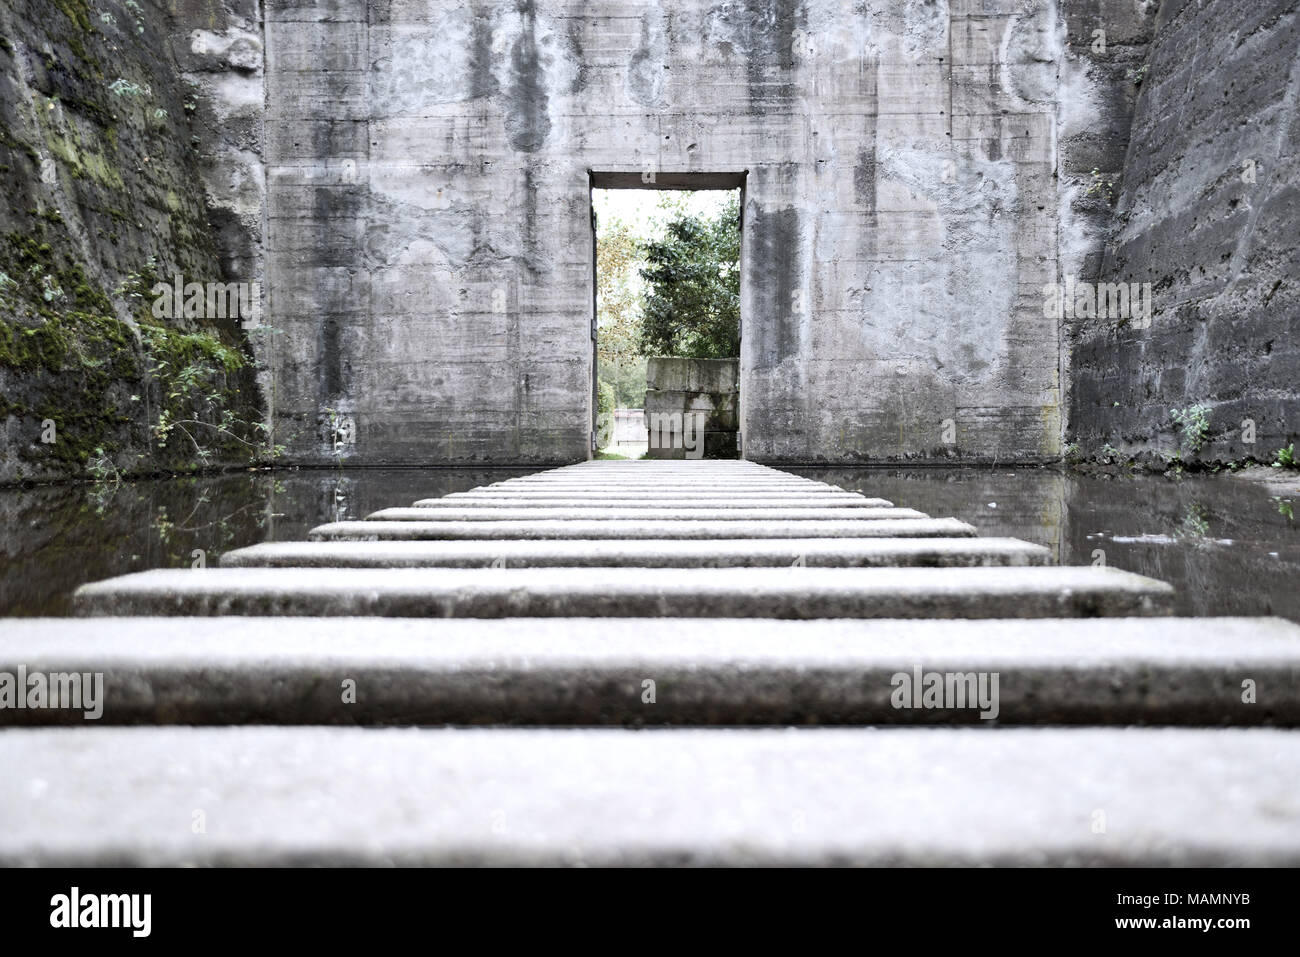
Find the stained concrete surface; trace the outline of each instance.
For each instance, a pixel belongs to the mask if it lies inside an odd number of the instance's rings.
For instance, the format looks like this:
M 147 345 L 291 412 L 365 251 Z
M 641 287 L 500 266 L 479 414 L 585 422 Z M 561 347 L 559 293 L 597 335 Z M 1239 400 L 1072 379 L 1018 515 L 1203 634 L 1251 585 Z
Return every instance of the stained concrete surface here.
M 628 725 L 1037 724 L 1295 725 L 1300 722 L 1300 626 L 1277 619 L 818 620 L 806 621 L 615 619 L 422 619 L 234 618 L 207 619 L 123 618 L 119 619 L 39 619 L 10 623 L 0 641 L 0 671 L 104 674 L 103 713 L 92 724 L 387 724 Z M 997 677 L 995 714 L 972 693 L 963 706 L 899 707 L 893 696 L 901 675 L 910 679 L 918 671 Z M 76 709 L 0 709 L 0 725 L 89 724 Z M 354 681 L 355 698 L 342 693 Z
M 298 728 L 8 730 L 0 733 L 0 763 L 17 771 L 0 777 L 0 859 L 5 865 L 398 864 L 1279 865 L 1300 864 L 1300 796 L 1292 776 L 1276 772 L 1300 763 L 1300 735 L 1276 730 L 1095 729 L 665 730 L 374 730 Z M 194 834 L 194 811 L 205 812 L 206 833 Z

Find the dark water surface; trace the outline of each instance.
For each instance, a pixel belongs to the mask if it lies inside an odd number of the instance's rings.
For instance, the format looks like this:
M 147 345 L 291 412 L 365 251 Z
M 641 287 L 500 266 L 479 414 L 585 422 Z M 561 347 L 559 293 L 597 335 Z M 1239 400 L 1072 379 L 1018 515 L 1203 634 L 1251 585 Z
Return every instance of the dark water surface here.
M 1300 622 L 1300 532 L 1291 510 L 1300 511 L 1300 494 L 1283 493 L 1242 476 L 1212 475 L 1104 477 L 1076 475 L 1050 469 L 920 469 L 798 469 L 798 474 L 876 495 L 936 516 L 953 516 L 973 524 L 983 536 L 1011 536 L 1048 547 L 1059 564 L 1077 565 L 1104 564 L 1166 581 L 1176 588 L 1176 613 L 1195 616 L 1278 615 Z
M 1291 513 L 1291 497 L 1239 477 L 1140 477 L 1117 479 L 1075 476 L 1051 470 L 923 469 L 797 469 L 797 473 L 882 497 L 936 516 L 954 516 L 974 524 L 983 535 L 1011 536 L 1045 545 L 1062 564 L 1106 564 L 1169 581 L 1178 589 L 1177 611 L 1191 615 L 1281 615 L 1300 622 L 1300 534 Z M 258 542 L 303 539 L 309 529 L 324 522 L 361 518 L 373 511 L 525 474 L 527 470 L 475 469 L 370 469 L 362 470 L 295 470 L 132 482 L 113 488 L 83 484 L 0 490 L 0 515 L 4 519 L 0 566 L 0 615 L 67 615 L 72 589 L 85 582 L 157 567 L 192 567 L 199 549 L 206 564 L 214 567 L 223 552 Z
M 207 567 L 216 567 L 221 553 L 260 542 L 303 540 L 311 528 L 326 522 L 359 519 L 379 509 L 464 490 L 537 470 L 471 469 L 429 469 L 283 470 L 126 482 L 117 487 L 80 484 L 0 490 L 0 516 L 4 518 L 3 547 L 0 551 L 0 615 L 62 615 L 70 613 L 70 594 L 79 584 L 146 569 L 193 567 L 200 549 Z

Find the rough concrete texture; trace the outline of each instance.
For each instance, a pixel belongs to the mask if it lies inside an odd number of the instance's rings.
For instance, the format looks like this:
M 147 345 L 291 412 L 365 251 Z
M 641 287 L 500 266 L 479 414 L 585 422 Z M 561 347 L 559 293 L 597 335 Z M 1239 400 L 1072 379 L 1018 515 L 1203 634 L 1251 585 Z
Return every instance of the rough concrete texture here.
M 1197 2 L 1161 3 L 1155 36 L 1146 65 L 1118 197 L 1115 226 L 1100 273 L 1104 282 L 1153 283 L 1153 313 L 1148 325 L 1099 319 L 1081 319 L 1074 329 L 1071 427 L 1083 455 L 1096 455 L 1107 442 L 1123 453 L 1156 459 L 1180 450 L 1185 458 L 1197 457 L 1173 422 L 1172 411 L 1203 403 L 1209 407 L 1210 429 L 1200 459 L 1223 461 L 1251 457 L 1272 462 L 1274 451 L 1296 440 L 1300 409 L 1300 122 L 1300 5 L 1293 0 L 1205 0 Z
M 508 487 L 524 488 L 537 486 L 554 487 L 582 483 L 584 487 L 599 487 L 603 485 L 643 486 L 661 482 L 677 485 L 698 487 L 711 478 L 726 476 L 731 486 L 740 488 L 761 484 L 765 486 L 804 487 L 818 484 L 811 480 L 769 469 L 760 472 L 747 466 L 736 469 L 725 469 L 715 462 L 701 465 L 698 473 L 688 471 L 692 463 L 676 463 L 664 461 L 649 460 L 632 464 L 642 469 L 618 469 L 608 473 L 600 473 L 593 469 L 569 467 L 511 480 Z
M 191 570 L 166 569 L 132 574 L 79 587 L 73 598 L 77 615 L 282 615 L 499 618 L 506 617 L 983 618 L 1136 616 L 1169 614 L 1170 585 L 1106 567 L 711 568 L 706 570 L 671 568 L 242 568 Z
M 827 520 L 825 508 L 782 507 L 757 507 L 720 509 L 692 507 L 686 504 L 669 507 L 653 506 L 597 509 L 536 506 L 509 509 L 488 507 L 431 509 L 422 507 L 383 509 L 366 516 L 366 520 L 393 522 L 400 521 L 422 522 L 439 521 L 582 521 L 586 520 L 709 521 L 772 521 Z M 864 521 L 922 519 L 931 517 L 915 510 L 891 507 L 887 508 L 861 508 L 834 514 L 839 521 Z
M 570 498 L 510 496 L 466 496 L 419 500 L 413 504 L 418 508 L 445 509 L 462 509 L 468 504 L 498 509 L 545 507 L 551 508 L 618 509 L 641 505 L 648 507 L 679 507 L 686 503 L 695 508 L 706 509 L 788 508 L 817 509 L 869 508 L 874 509 L 893 507 L 889 500 L 851 495 L 844 495 L 822 501 L 791 497 L 763 497 L 768 494 L 726 498 L 702 498 L 684 493 L 671 494 L 647 493 L 645 497 L 626 496 L 595 501 L 579 497 Z
M 647 459 L 737 458 L 739 420 L 738 397 L 739 359 L 702 359 L 650 357 L 646 365 L 646 390 L 643 403 L 647 432 Z
M 982 538 L 849 539 L 809 538 L 774 541 L 663 539 L 659 540 L 411 541 L 356 542 L 352 541 L 268 542 L 224 553 L 219 563 L 224 567 L 606 567 L 685 568 L 791 566 L 797 562 L 816 567 L 1047 565 L 1051 555 L 1046 548 L 1012 539 Z
M 677 493 L 693 497 L 702 493 L 716 494 L 724 490 L 730 494 L 766 493 L 828 496 L 845 494 L 843 489 L 793 477 L 786 479 L 749 479 L 720 473 L 692 479 L 647 475 L 630 477 L 623 480 L 609 481 L 598 478 L 570 478 L 532 482 L 524 481 L 498 484 L 480 494 L 512 495 L 521 493 L 544 494 L 590 494 L 595 496 L 613 493 L 633 493 L 648 496 Z
M 701 393 L 709 395 L 731 395 L 738 391 L 738 365 L 736 359 L 692 359 L 668 357 L 651 357 L 647 359 L 646 386 L 648 391 L 680 393 Z
M 657 177 L 653 185 L 692 185 L 691 175 L 745 173 L 739 420 L 748 457 L 772 461 L 943 459 L 1032 462 L 1059 457 L 1063 396 L 1059 322 L 1043 317 L 1041 287 L 1095 247 L 1101 216 L 1069 171 L 1122 153 L 1129 104 L 1121 69 L 1145 37 L 1147 4 L 1133 0 L 953 0 L 949 2 L 782 0 L 585 3 L 580 0 L 488 0 L 455 6 L 429 0 L 341 0 L 326 7 L 272 0 L 266 3 L 266 280 L 278 334 L 265 350 L 274 372 L 276 434 L 299 460 L 368 463 L 473 461 L 553 463 L 587 458 L 592 427 L 590 171 Z M 1111 28 L 1114 55 L 1090 52 L 1093 28 Z
M 1300 762 L 1300 736 L 1269 729 L 735 730 L 378 730 L 313 728 L 157 729 L 13 729 L 0 734 L 0 763 L 14 771 L 0 777 L 0 864 L 12 865 L 355 864 L 754 864 L 1300 865 L 1300 793 L 1279 769 Z M 193 835 L 189 822 L 195 807 L 206 811 L 207 833 Z M 1094 811 L 1105 808 L 1107 830 L 1095 834 Z
M 171 620 L 19 620 L 0 639 L 0 671 L 104 674 L 102 724 L 649 724 L 1090 724 L 1295 725 L 1300 722 L 1300 627 L 1279 619 L 1207 619 L 902 621 L 552 620 L 277 619 Z M 964 707 L 894 707 L 898 674 L 912 678 L 918 668 L 923 672 L 998 675 L 994 715 L 971 694 Z M 0 723 L 11 725 L 85 724 L 84 712 L 73 709 L 0 709 Z M 356 682 L 356 701 L 346 701 L 340 691 L 347 678 Z M 1244 701 L 1244 681 L 1254 682 L 1258 697 Z M 654 682 L 653 701 L 644 695 L 646 679 Z
M 308 533 L 311 540 L 489 540 L 542 539 L 749 539 L 904 537 L 961 537 L 977 535 L 973 526 L 952 518 L 932 519 L 881 519 L 869 521 L 829 520 L 772 521 L 698 520 L 556 520 L 496 522 L 341 521 L 318 526 Z

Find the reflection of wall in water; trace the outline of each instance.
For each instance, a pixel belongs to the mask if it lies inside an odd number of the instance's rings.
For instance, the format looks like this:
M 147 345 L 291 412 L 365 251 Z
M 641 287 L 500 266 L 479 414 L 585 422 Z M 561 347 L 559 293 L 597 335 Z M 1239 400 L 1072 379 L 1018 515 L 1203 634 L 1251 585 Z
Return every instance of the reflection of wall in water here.
M 982 536 L 1009 536 L 1050 548 L 1054 559 L 1059 559 L 1066 513 L 1066 480 L 1063 474 L 1053 469 L 1018 470 L 917 468 L 913 469 L 830 469 L 792 469 L 800 474 L 876 497 L 883 497 L 901 506 L 918 509 L 935 517 L 954 517 L 974 525 Z
M 1293 523 L 1280 513 L 1268 490 L 1244 479 L 1202 478 L 1193 480 L 1072 478 L 1065 562 L 1072 564 L 1090 563 L 1093 550 L 1104 549 L 1107 565 L 1171 582 L 1177 588 L 1176 611 L 1188 615 L 1279 615 L 1300 619 L 1300 598 L 1294 584 L 1300 577 L 1300 537 Z

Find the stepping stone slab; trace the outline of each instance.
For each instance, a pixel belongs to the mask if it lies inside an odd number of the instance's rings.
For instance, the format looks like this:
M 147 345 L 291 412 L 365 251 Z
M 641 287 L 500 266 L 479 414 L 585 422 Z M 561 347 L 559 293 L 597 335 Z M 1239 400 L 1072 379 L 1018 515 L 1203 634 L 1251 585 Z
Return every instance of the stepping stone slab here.
M 666 508 L 644 507 L 591 509 L 536 506 L 519 508 L 463 507 L 420 508 L 386 508 L 370 514 L 366 518 L 373 521 L 537 521 L 544 520 L 567 521 L 601 520 L 728 521 L 789 521 L 826 520 L 826 510 L 815 508 L 738 508 L 727 509 L 695 508 L 678 506 Z M 917 510 L 902 508 L 859 508 L 836 518 L 843 521 L 866 521 L 886 519 L 925 519 L 931 517 Z
M 836 488 L 832 485 L 811 479 L 782 475 L 738 475 L 725 472 L 697 472 L 693 474 L 678 474 L 653 472 L 615 476 L 567 475 L 541 474 L 503 480 L 486 486 L 494 488 L 523 487 L 621 487 L 652 486 L 656 483 L 666 483 L 681 487 L 697 487 L 711 484 L 741 487 L 796 488 Z
M 264 543 L 226 553 L 219 563 L 224 567 L 607 567 L 684 568 L 790 566 L 798 562 L 810 567 L 1044 565 L 1052 561 L 1049 549 L 1014 539 L 997 538 L 831 539 L 645 540 L 400 541 L 368 542 L 332 541 Z
M 821 537 L 855 538 L 864 537 L 974 537 L 975 528 L 954 518 L 933 519 L 886 519 L 866 521 L 831 519 L 819 521 L 693 521 L 603 520 L 559 521 L 555 520 L 475 522 L 423 521 L 417 522 L 345 521 L 318 526 L 308 533 L 311 540 L 440 540 L 463 539 L 486 540 L 533 539 L 771 539 Z
M 571 482 L 531 485 L 491 486 L 487 491 L 495 493 L 514 493 L 525 492 L 575 495 L 622 494 L 698 495 L 702 493 L 742 495 L 752 493 L 767 493 L 778 492 L 790 495 L 845 495 L 844 489 L 833 489 L 826 486 L 813 485 L 805 487 L 789 485 L 776 485 L 767 482 L 751 485 L 734 485 L 730 482 L 706 481 L 691 483 L 646 481 L 635 484 L 617 484 L 595 485 L 584 482 Z
M 87 721 L 84 708 L 0 708 L 0 725 L 77 724 L 534 724 L 539 725 L 1058 724 L 1300 725 L 1300 626 L 1278 619 L 1080 619 L 943 621 L 570 619 L 486 620 L 263 618 L 190 619 L 15 619 L 0 640 L 0 673 L 103 674 L 100 717 Z M 929 674 L 961 681 L 962 697 L 929 701 L 902 696 L 900 688 L 923 688 Z M 345 702 L 340 690 L 347 679 L 355 682 L 356 700 Z M 1242 701 L 1245 681 L 1256 683 L 1258 702 Z M 646 699 L 646 680 L 654 682 L 653 702 Z
M 895 503 L 879 498 L 868 498 L 857 493 L 841 492 L 785 492 L 781 491 L 727 492 L 714 487 L 704 491 L 678 492 L 661 488 L 641 491 L 515 491 L 454 493 L 444 497 L 419 499 L 417 504 L 436 501 L 451 501 L 463 499 L 478 501 L 513 500 L 526 501 L 556 499 L 581 499 L 582 504 L 594 504 L 606 501 L 627 502 L 638 504 L 659 500 L 671 505 L 679 505 L 698 502 L 702 505 L 715 502 L 750 501 L 761 504 L 773 501 L 790 501 L 809 506 L 822 505 L 841 506 L 847 503 L 867 503 L 865 507 L 887 507 Z
M 1106 567 L 1027 567 L 1023 568 L 723 568 L 719 569 L 565 568 L 324 568 L 262 568 L 170 569 L 141 572 L 79 587 L 73 598 L 78 615 L 270 615 L 499 618 L 510 617 L 978 618 L 1083 617 L 1168 614 L 1173 588 L 1162 582 Z
M 581 729 L 103 728 L 5 730 L 0 742 L 0 866 L 373 865 L 1028 865 L 1295 866 L 1300 863 L 1299 735 L 1273 729 L 673 729 L 667 730 Z M 193 834 L 187 823 L 195 807 L 206 813 L 206 834 Z M 1104 833 L 1093 832 L 1098 809 L 1107 815 Z
M 699 499 L 695 497 L 668 496 L 656 497 L 603 497 L 501 496 L 416 500 L 411 507 L 422 508 L 500 508 L 639 509 L 651 508 L 668 509 L 766 509 L 775 508 L 828 509 L 893 508 L 893 503 L 883 499 L 842 500 L 741 497 L 722 499 Z

